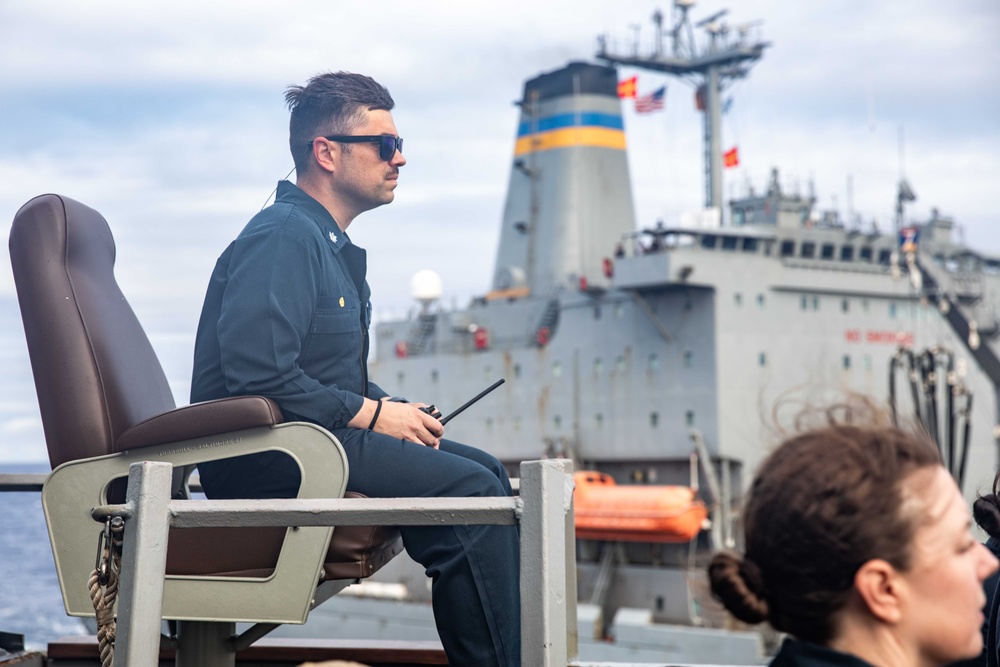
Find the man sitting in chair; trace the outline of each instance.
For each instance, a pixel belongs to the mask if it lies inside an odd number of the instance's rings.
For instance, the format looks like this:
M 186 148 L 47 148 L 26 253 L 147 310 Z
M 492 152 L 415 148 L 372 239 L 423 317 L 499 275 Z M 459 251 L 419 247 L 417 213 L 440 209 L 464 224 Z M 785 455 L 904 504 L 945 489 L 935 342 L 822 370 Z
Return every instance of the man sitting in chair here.
M 445 439 L 442 423 L 419 409 L 423 404 L 394 400 L 368 379 L 367 360 L 371 315 L 370 290 L 366 280 L 366 251 L 352 243 L 346 231 L 359 213 L 392 202 L 400 168 L 406 163 L 391 113 L 395 103 L 386 89 L 368 76 L 341 72 L 316 75 L 304 86 L 291 86 L 284 95 L 291 112 L 289 142 L 296 169 L 296 183 L 279 182 L 275 203 L 257 214 L 222 254 L 211 277 L 197 333 L 191 402 L 241 395 L 260 395 L 275 400 L 288 420 L 313 422 L 328 429 L 341 441 L 349 462 L 348 489 L 371 497 L 459 497 L 511 495 L 511 487 L 504 468 L 492 455 Z M 515 526 L 401 527 L 404 548 L 433 578 L 432 597 L 436 624 L 451 665 L 520 665 L 519 571 L 518 534 Z M 203 464 L 199 468 L 206 493 L 213 498 L 294 498 L 300 479 L 298 468 L 287 456 L 274 452 Z

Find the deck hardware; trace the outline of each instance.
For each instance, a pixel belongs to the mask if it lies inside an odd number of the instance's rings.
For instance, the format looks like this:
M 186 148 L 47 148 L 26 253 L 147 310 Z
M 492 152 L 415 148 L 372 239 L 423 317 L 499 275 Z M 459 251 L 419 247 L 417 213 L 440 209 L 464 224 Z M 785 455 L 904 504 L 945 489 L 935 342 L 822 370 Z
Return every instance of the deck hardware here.
M 124 520 L 119 516 L 108 517 L 100 533 L 95 568 L 88 580 L 88 587 L 95 612 L 97 624 L 102 667 L 112 667 L 114 656 L 114 645 L 116 633 L 116 625 L 114 609 L 118 593 L 118 585 L 121 568 L 121 562 L 124 526 Z

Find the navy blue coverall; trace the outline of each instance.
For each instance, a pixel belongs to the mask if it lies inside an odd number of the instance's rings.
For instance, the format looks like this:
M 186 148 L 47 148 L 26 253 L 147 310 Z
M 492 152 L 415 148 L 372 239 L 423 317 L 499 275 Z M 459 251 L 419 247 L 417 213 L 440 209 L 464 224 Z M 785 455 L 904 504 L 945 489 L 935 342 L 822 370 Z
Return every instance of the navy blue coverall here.
M 511 486 L 502 465 L 488 453 L 443 439 L 439 450 L 372 431 L 345 426 L 362 407 L 364 397 L 379 399 L 388 395 L 367 377 L 368 331 L 371 320 L 370 290 L 366 280 L 366 254 L 341 231 L 327 210 L 295 185 L 281 181 L 275 203 L 255 216 L 220 257 L 210 280 L 197 333 L 191 399 L 196 402 L 237 395 L 261 395 L 275 400 L 288 420 L 313 422 L 327 428 L 341 441 L 349 462 L 348 489 L 372 497 L 459 497 L 511 495 Z M 520 665 L 519 555 L 517 529 L 512 526 L 436 526 L 400 528 L 405 549 L 433 577 L 432 602 L 438 631 L 451 665 Z M 298 469 L 288 457 L 276 452 L 200 464 L 201 480 L 209 497 L 272 498 L 295 496 L 300 479 Z

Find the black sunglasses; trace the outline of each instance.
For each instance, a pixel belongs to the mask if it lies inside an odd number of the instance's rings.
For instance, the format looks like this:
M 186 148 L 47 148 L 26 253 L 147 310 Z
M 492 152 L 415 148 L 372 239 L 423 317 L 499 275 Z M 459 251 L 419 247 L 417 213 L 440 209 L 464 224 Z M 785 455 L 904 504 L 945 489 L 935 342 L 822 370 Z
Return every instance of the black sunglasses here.
M 344 143 L 375 143 L 379 145 L 379 155 L 381 159 L 388 162 L 392 160 L 397 150 L 402 153 L 403 142 L 402 138 L 390 135 L 334 135 L 324 137 L 326 140 Z

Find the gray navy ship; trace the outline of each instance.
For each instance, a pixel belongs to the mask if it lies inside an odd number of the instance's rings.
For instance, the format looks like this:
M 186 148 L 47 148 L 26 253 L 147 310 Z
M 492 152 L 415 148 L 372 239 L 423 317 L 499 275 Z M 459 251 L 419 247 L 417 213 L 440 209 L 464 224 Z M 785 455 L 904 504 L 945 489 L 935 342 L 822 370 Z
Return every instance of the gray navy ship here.
M 739 545 L 738 509 L 748 480 L 779 434 L 804 405 L 823 405 L 854 392 L 888 403 L 898 418 L 922 424 L 940 444 L 943 457 L 970 497 L 990 484 L 998 463 L 996 446 L 1000 262 L 956 241 L 956 223 L 936 210 L 928 221 L 908 221 L 905 206 L 916 197 L 904 178 L 894 194 L 897 216 L 891 231 L 816 209 L 816 196 L 785 191 L 776 168 L 760 190 L 723 202 L 720 97 L 728 84 L 747 75 L 769 45 L 756 37 L 755 24 L 731 28 L 721 21 L 724 11 L 692 24 L 690 0 L 675 0 L 669 27 L 659 11 L 653 18 L 659 38 L 651 53 L 641 54 L 636 44 L 616 52 L 609 38 L 598 39 L 598 63 L 576 62 L 531 78 L 524 85 L 491 288 L 462 309 L 442 306 L 440 281 L 429 271 L 414 276 L 413 288 L 420 310 L 406 319 L 378 322 L 372 375 L 390 393 L 433 401 L 445 415 L 500 377 L 507 383 L 447 425 L 448 437 L 481 446 L 515 469 L 518 461 L 546 457 L 571 457 L 579 470 L 600 472 L 619 487 L 692 488 L 708 508 L 708 520 L 693 539 L 663 539 L 655 530 L 621 539 L 581 534 L 579 497 L 577 510 L 581 659 L 676 660 L 750 665 L 768 649 L 758 634 L 711 629 L 732 626 L 706 594 L 703 567 L 711 550 Z M 695 86 L 704 114 L 705 208 L 672 223 L 635 219 L 617 65 L 674 75 Z M 358 592 L 409 601 L 428 598 L 422 574 L 399 557 Z M 343 597 L 325 612 L 344 622 L 334 606 L 370 604 L 371 627 L 343 629 L 345 633 L 398 637 L 402 628 L 419 626 L 409 610 Z

